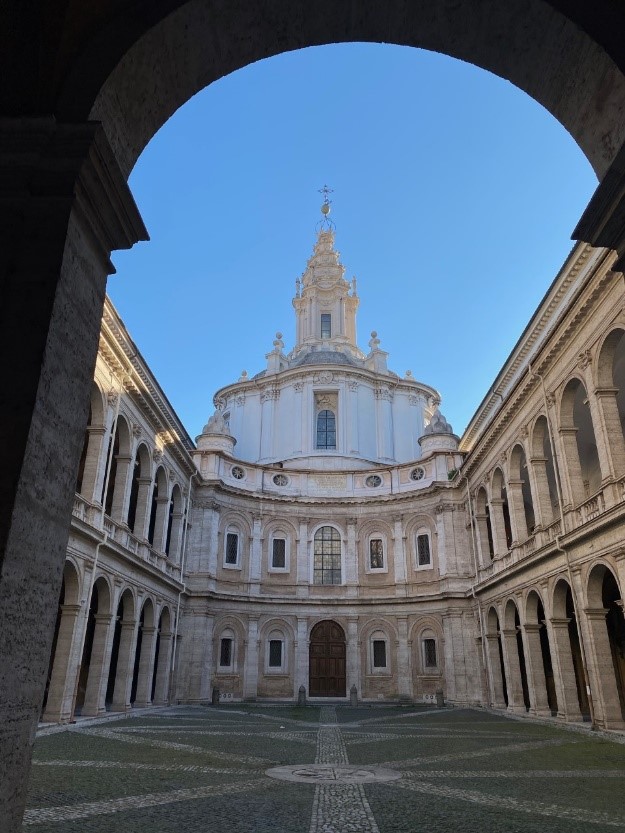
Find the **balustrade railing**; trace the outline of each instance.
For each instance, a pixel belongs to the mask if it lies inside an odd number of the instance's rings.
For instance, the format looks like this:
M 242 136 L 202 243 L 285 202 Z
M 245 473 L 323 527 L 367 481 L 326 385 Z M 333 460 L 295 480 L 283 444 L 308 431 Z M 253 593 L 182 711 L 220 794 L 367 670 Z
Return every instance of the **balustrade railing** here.
M 522 555 L 527 556 L 531 555 L 535 551 L 537 547 L 537 543 L 536 536 L 532 535 L 523 543 L 522 548 Z
M 605 502 L 603 492 L 602 490 L 580 505 L 577 510 L 579 522 L 583 524 L 599 516 L 605 510 Z
M 102 507 L 88 502 L 80 494 L 75 494 L 72 512 L 74 517 L 84 522 L 92 525 L 106 534 L 109 540 L 115 542 L 143 561 L 156 567 L 170 577 L 179 578 L 181 572 L 180 567 L 168 558 L 167 554 L 157 551 L 148 543 L 137 538 L 124 524 L 120 524 L 112 519 L 107 515 L 102 516 Z

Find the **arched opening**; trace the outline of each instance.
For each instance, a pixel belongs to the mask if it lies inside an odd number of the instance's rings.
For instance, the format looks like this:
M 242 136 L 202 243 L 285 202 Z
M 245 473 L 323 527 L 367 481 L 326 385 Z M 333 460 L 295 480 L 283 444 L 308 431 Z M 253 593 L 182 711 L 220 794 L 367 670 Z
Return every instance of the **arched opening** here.
M 489 666 L 490 701 L 494 708 L 506 708 L 508 704 L 508 690 L 506 674 L 498 615 L 494 607 L 490 607 L 487 616 L 487 630 L 486 635 L 488 668 Z
M 333 620 L 325 620 L 314 626 L 311 632 L 309 647 L 309 696 L 314 697 L 346 697 L 346 645 L 345 634 L 341 626 Z
M 148 531 L 148 540 L 155 550 L 159 552 L 163 552 L 164 548 L 166 528 L 165 526 L 168 516 L 169 504 L 169 500 L 167 492 L 167 476 L 164 469 L 161 465 L 156 471 L 152 493 L 150 516 Z
M 491 563 L 494 557 L 494 549 L 492 529 L 490 514 L 490 508 L 488 504 L 486 489 L 481 486 L 477 493 L 475 502 L 476 508 L 476 513 L 475 517 L 478 535 L 482 566 L 486 566 Z
M 141 539 L 145 538 L 145 530 L 147 511 L 151 482 L 150 470 L 151 466 L 149 451 L 145 444 L 141 444 L 137 449 L 132 468 L 127 523 L 131 531 Z
M 168 702 L 172 645 L 172 623 L 169 608 L 165 607 L 160 613 L 157 636 L 155 647 L 155 657 L 151 696 L 152 702 L 156 705 L 164 705 Z
M 100 577 L 95 582 L 92 590 L 84 638 L 83 650 L 78 679 L 75 710 L 76 714 L 96 716 L 105 710 L 106 681 L 108 676 L 109 655 L 107 651 L 109 630 L 112 618 L 111 606 L 112 600 L 109 586 L 104 578 Z
M 538 593 L 533 590 L 528 593 L 526 604 L 526 618 L 524 628 L 527 666 L 530 701 L 530 708 L 538 715 L 557 714 L 557 698 L 551 653 L 547 631 L 543 603 Z
M 492 526 L 494 548 L 496 556 L 503 556 L 508 552 L 512 543 L 512 532 L 507 492 L 504 478 L 501 469 L 497 468 L 492 476 L 490 506 L 490 518 Z
M 561 404 L 561 421 L 560 432 L 564 449 L 569 487 L 569 494 L 574 505 L 581 503 L 600 489 L 602 477 L 594 428 L 584 384 L 578 379 L 571 379 L 565 387 Z
M 130 430 L 125 417 L 119 416 L 117 422 L 112 448 L 107 459 L 109 460 L 108 484 L 105 476 L 103 487 L 106 491 L 105 508 L 105 513 L 115 521 L 121 522 L 125 519 L 127 508 L 127 488 L 128 472 L 131 459 L 130 455 L 131 445 Z
M 577 713 L 589 719 L 590 712 L 586 688 L 578 628 L 571 589 L 566 579 L 559 579 L 555 586 L 553 600 L 554 618 L 553 623 L 562 677 L 563 698 L 566 702 L 566 713 L 569 719 L 574 719 Z
M 155 622 L 155 612 L 152 600 L 148 599 L 143 604 L 139 620 L 139 626 L 136 638 L 136 644 L 130 702 L 133 707 L 146 707 L 152 704 L 152 694 L 153 670 L 155 658 L 155 648 L 157 633 Z
M 136 635 L 135 610 L 134 598 L 130 589 L 125 589 L 121 596 L 118 604 L 107 687 L 106 700 L 107 708 L 112 711 L 126 712 L 130 707 L 130 685 L 132 678 L 132 672 Z
M 180 559 L 180 549 L 182 536 L 184 512 L 182 492 L 179 486 L 175 484 L 172 490 L 169 506 L 165 551 L 169 558 L 175 563 L 179 563 Z
M 459 56 L 500 73 L 539 98 L 566 123 L 594 161 L 595 169 L 603 175 L 621 144 L 622 75 L 610 57 L 614 50 L 607 32 L 600 27 L 594 41 L 580 18 L 563 15 L 546 2 L 514 3 L 493 5 L 496 14 L 475 14 L 474 4 L 413 4 L 409 7 L 371 5 L 355 12 L 302 15 L 298 4 L 286 8 L 278 26 L 272 16 L 237 20 L 238 8 L 225 8 L 217 21 L 194 4 L 158 4 L 151 10 L 120 9 L 118 15 L 98 19 L 98 10 L 84 8 L 91 25 L 76 25 L 69 14 L 66 24 L 51 31 L 38 73 L 24 72 L 20 52 L 27 61 L 33 52 L 17 45 L 5 58 L 11 113 L 34 113 L 39 108 L 59 125 L 80 124 L 90 115 L 94 119 L 101 117 L 124 174 L 128 172 L 141 149 L 173 110 L 204 84 L 230 70 L 278 51 L 330 40 L 376 38 L 453 51 Z M 24 551 L 33 553 L 33 575 L 62 547 L 50 546 L 41 532 L 36 543 L 24 537 Z M 72 372 L 89 360 L 81 353 L 66 368 L 67 379 L 76 379 L 63 393 L 70 403 L 83 400 L 71 394 L 85 384 L 80 373 Z M 58 444 L 57 457 L 73 468 L 80 452 L 70 431 L 67 441 Z M 41 257 L 41 269 L 52 276 L 58 242 L 54 241 L 54 251 Z M 80 330 L 87 335 L 86 354 L 97 336 L 93 321 L 87 320 Z M 40 328 L 44 339 L 62 325 L 58 319 L 51 328 L 44 314 Z M 40 512 L 47 513 L 57 505 L 49 494 L 44 494 Z M 45 658 L 35 655 L 35 676 L 43 677 Z M 22 464 L 15 453 L 14 470 L 3 469 L 9 483 Z M 58 593 L 58 584 L 50 589 L 48 608 L 52 608 Z M 48 229 L 40 216 L 33 212 L 45 241 Z M 42 27 L 29 34 L 29 43 L 39 43 Z M 35 79 L 45 79 L 45 90 L 29 89 Z M 150 91 L 159 86 L 163 101 L 153 102 Z M 9 375 L 5 387 L 24 395 Z M 29 697 L 36 700 L 40 693 L 28 680 Z M 33 351 L 39 350 L 43 341 L 33 333 Z M 20 511 L 7 501 L 18 524 Z M 34 390 L 40 377 L 32 377 L 28 388 Z M 7 605 L 6 618 L 10 623 L 14 610 Z M 23 106 L 13 108 L 23 90 Z M 562 55 L 554 62 L 552 46 Z M 44 403 L 41 413 L 55 412 Z M 137 101 L 146 103 L 138 114 Z M 136 83 L 126 83 L 131 72 Z M 55 217 L 55 228 L 63 223 Z M 22 238 L 15 245 L 24 247 Z M 205 48 L 212 43 L 220 48 Z
M 591 569 L 588 581 L 588 599 L 589 607 L 586 611 L 596 666 L 597 679 L 603 723 L 607 726 L 613 725 L 625 718 L 625 624 L 622 595 L 615 576 L 609 568 L 600 564 Z
M 336 449 L 337 445 L 336 424 L 336 417 L 334 411 L 327 409 L 323 409 L 317 413 L 316 428 L 316 449 Z
M 91 390 L 88 421 L 79 466 L 76 488 L 76 492 L 80 494 L 89 502 L 93 501 L 96 493 L 98 479 L 100 474 L 102 442 L 105 431 L 103 401 L 101 392 L 97 384 L 93 381 Z
M 623 613 L 623 602 L 620 591 L 615 578 L 611 571 L 606 570 L 602 584 L 602 598 L 603 606 L 607 610 L 606 619 L 606 624 L 617 686 L 622 716 L 625 720 L 625 619 Z
M 80 610 L 80 577 L 73 563 L 66 561 L 64 571 L 57 615 L 42 709 L 44 722 L 66 722 L 71 717 L 75 680 L 75 676 L 72 672 L 72 661 L 77 634 L 76 624 Z
M 512 451 L 510 461 L 510 477 L 508 485 L 510 493 L 512 512 L 516 529 L 516 539 L 520 542 L 524 541 L 528 536 L 533 534 L 536 524 L 534 506 L 525 452 L 521 445 L 517 444 Z
M 558 493 L 556 481 L 556 474 L 547 418 L 540 414 L 534 425 L 532 436 L 531 462 L 536 488 L 536 509 L 542 526 L 547 527 L 555 521 L 559 513 Z
M 318 585 L 338 585 L 342 583 L 341 554 L 341 537 L 339 532 L 336 528 L 329 526 L 323 526 L 318 529 L 314 536 L 313 569 L 313 584 Z
M 625 475 L 625 330 L 619 328 L 612 331 L 605 340 L 598 356 L 598 386 L 595 393 L 605 426 L 605 432 L 609 448 L 610 460 L 615 476 L 620 477 Z
M 501 634 L 504 659 L 507 672 L 506 676 L 508 685 L 508 707 L 515 711 L 528 711 L 530 704 L 525 655 L 521 632 L 519 612 L 517 606 L 511 598 L 506 604 L 504 614 L 505 627 Z
M 92 409 L 90 404 L 89 411 L 87 429 L 85 435 L 79 463 L 76 486 L 76 492 L 80 494 L 82 493 L 85 466 L 88 450 L 90 434 L 89 433 L 89 428 L 92 422 Z

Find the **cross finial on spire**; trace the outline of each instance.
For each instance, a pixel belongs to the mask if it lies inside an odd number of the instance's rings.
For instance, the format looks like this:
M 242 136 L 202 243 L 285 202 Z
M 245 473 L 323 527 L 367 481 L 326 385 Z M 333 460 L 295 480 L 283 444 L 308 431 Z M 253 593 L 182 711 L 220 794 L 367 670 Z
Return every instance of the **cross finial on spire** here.
M 335 228 L 334 222 L 329 217 L 331 210 L 331 201 L 328 196 L 334 191 L 325 184 L 321 190 L 320 188 L 318 192 L 322 194 L 324 199 L 320 210 L 324 218 L 318 223 L 318 228 L 325 230 L 330 230 Z

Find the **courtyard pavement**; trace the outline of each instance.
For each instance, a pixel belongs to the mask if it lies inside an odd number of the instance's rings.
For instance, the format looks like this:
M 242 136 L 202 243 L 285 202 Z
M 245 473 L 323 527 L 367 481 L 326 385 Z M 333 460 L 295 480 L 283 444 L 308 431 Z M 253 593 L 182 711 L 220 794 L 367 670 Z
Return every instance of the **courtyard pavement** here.
M 601 737 L 472 710 L 409 707 L 279 706 L 242 704 L 219 707 L 174 707 L 125 719 L 83 724 L 41 737 L 36 741 L 24 830 L 36 833 L 144 833 L 421 833 L 539 833 L 578 833 L 625 828 L 625 745 Z

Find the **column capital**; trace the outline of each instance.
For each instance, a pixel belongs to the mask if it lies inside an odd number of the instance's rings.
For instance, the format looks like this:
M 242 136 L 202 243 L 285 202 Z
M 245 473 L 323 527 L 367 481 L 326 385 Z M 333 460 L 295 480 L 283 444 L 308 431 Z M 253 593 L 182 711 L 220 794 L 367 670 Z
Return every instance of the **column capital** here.
M 599 607 L 597 608 L 584 608 L 583 611 L 587 618 L 591 620 L 600 620 L 605 619 L 608 612 L 607 608 Z
M 81 604 L 61 604 L 60 607 L 63 615 L 76 616 L 80 612 L 81 608 Z
M 126 630 L 134 629 L 137 625 L 137 624 L 138 623 L 133 620 L 126 620 L 122 619 L 119 624 L 120 624 L 121 629 Z
M 610 397 L 615 398 L 618 393 L 619 388 L 615 387 L 604 386 L 598 387 L 593 390 L 593 394 L 598 398 L 605 398 Z

